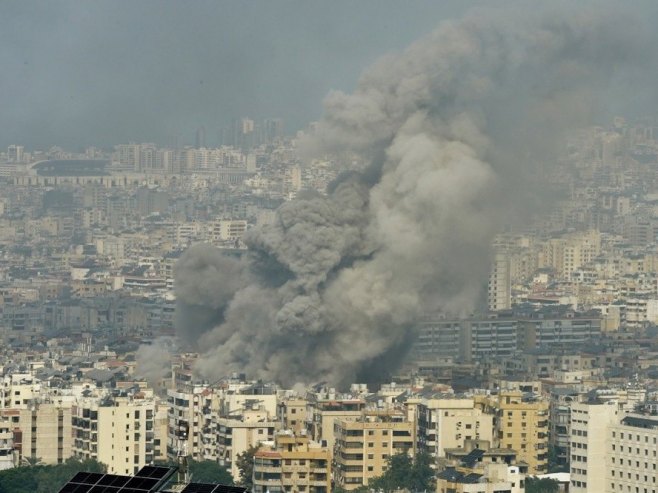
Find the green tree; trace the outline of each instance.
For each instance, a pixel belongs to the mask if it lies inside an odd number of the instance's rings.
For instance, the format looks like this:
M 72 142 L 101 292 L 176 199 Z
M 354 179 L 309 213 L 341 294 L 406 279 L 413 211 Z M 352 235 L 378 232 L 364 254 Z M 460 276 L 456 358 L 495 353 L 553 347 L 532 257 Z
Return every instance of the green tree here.
M 62 464 L 54 465 L 44 465 L 36 464 L 0 471 L 0 493 L 55 493 L 78 472 L 82 471 L 95 472 L 106 472 L 106 466 L 92 459 L 82 461 L 76 458 L 71 458 Z M 36 461 L 28 461 L 32 463 Z
M 218 483 L 226 485 L 233 485 L 234 483 L 232 476 L 227 469 L 221 466 L 217 462 L 210 460 L 206 460 L 202 461 L 189 461 L 189 471 L 194 482 L 209 483 Z
M 240 475 L 239 485 L 248 489 L 253 490 L 253 470 L 254 456 L 256 452 L 260 447 L 259 445 L 251 446 L 251 447 L 242 453 L 237 455 L 236 462 L 236 467 L 238 468 Z
M 556 480 L 548 478 L 544 478 L 528 477 L 525 483 L 525 489 L 526 493 L 557 493 L 559 490 L 559 482 Z
M 41 458 L 39 457 L 23 457 L 21 466 L 22 465 L 23 466 L 31 467 L 39 465 L 44 465 Z
M 431 467 L 432 459 L 428 454 L 422 453 L 417 454 L 413 460 L 405 453 L 393 455 L 389 458 L 387 468 L 384 474 L 370 481 L 368 486 L 370 489 L 381 490 L 385 492 L 390 492 L 398 489 L 405 488 L 414 491 L 434 490 L 435 486 L 434 472 Z

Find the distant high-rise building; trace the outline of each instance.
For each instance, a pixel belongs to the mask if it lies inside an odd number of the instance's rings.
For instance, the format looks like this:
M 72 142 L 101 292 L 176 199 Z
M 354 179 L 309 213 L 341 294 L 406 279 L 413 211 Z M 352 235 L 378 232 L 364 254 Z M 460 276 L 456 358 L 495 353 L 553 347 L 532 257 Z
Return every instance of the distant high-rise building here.
M 233 120 L 233 132 L 231 145 L 246 150 L 252 148 L 255 144 L 255 135 L 256 126 L 254 120 L 245 117 Z
M 509 255 L 504 251 L 496 251 L 493 261 L 488 284 L 488 309 L 491 311 L 505 310 L 511 308 L 511 281 L 510 262 Z
M 23 162 L 24 154 L 24 147 L 19 145 L 9 145 L 7 153 L 9 162 L 14 162 L 16 163 Z
M 267 142 L 271 142 L 279 138 L 283 137 L 284 133 L 284 124 L 282 119 L 266 119 L 263 124 L 264 130 L 265 138 Z
M 198 149 L 207 147 L 206 146 L 206 130 L 204 126 L 200 126 L 196 131 L 195 146 Z

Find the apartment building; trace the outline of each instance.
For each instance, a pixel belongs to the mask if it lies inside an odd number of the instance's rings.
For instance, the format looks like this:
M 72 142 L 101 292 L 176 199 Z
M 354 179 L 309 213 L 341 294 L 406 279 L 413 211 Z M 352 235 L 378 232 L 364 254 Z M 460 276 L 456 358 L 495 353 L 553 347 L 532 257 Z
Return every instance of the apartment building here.
M 306 399 L 295 397 L 290 397 L 279 402 L 277 406 L 277 418 L 280 424 L 281 429 L 287 430 L 291 430 L 297 435 L 301 434 L 306 428 L 306 421 L 307 403 Z
M 240 415 L 229 418 L 217 418 L 217 450 L 218 462 L 228 470 L 236 481 L 240 478 L 236 462 L 236 458 L 250 448 L 274 439 L 274 434 L 277 428 L 277 423 L 275 419 L 263 406 L 242 411 Z
M 61 464 L 73 454 L 72 402 L 38 402 L 27 408 L 7 410 L 2 414 L 12 420 L 13 425 L 14 439 L 14 446 L 18 455 L 18 463 L 24 463 L 29 459 L 38 459 L 41 464 Z
M 106 396 L 102 398 L 83 398 L 73 408 L 73 454 L 82 459 L 92 458 L 107 465 L 109 473 L 124 474 L 133 474 L 142 467 L 153 462 L 155 458 L 154 442 L 155 438 L 154 419 L 156 408 L 155 400 L 151 398 L 136 398 L 124 396 Z
M 609 430 L 611 425 L 618 421 L 619 408 L 616 403 L 582 403 L 571 404 L 570 427 L 570 466 L 571 478 L 570 493 L 606 492 L 606 454 L 609 448 Z
M 336 395 L 335 390 L 331 389 L 325 393 L 309 394 L 307 397 L 308 401 L 306 415 L 306 427 L 311 439 L 320 442 L 329 449 L 333 449 L 335 441 L 335 422 L 338 420 L 350 420 L 355 421 L 361 417 L 366 404 L 365 401 L 359 398 L 347 398 Z
M 504 464 L 488 464 L 482 473 L 471 472 L 468 468 L 450 469 L 440 472 L 437 479 L 437 493 L 524 493 L 525 489 L 524 485 L 525 475 L 521 473 L 518 466 L 508 466 Z
M 462 448 L 467 440 L 485 440 L 493 443 L 494 435 L 494 413 L 488 414 L 476 406 L 473 398 L 447 396 L 422 400 L 417 406 L 417 439 L 418 449 L 427 453 L 436 458 L 444 457 L 446 448 Z
M 310 441 L 308 437 L 286 433 L 276 435 L 274 445 L 270 447 L 264 447 L 258 450 L 254 456 L 253 487 L 253 493 L 276 493 L 291 492 L 324 493 L 331 491 L 331 473 L 332 451 L 316 442 Z
M 0 471 L 14 467 L 20 462 L 16 452 L 14 442 L 14 435 L 11 422 L 4 415 L 1 421 L 0 419 Z
M 365 411 L 357 421 L 346 419 L 335 419 L 335 445 L 334 450 L 335 472 L 334 476 L 337 485 L 346 490 L 350 491 L 363 486 L 367 486 L 370 480 L 383 474 L 388 464 L 388 459 L 395 454 L 406 453 L 414 457 L 416 448 L 415 426 L 413 422 L 409 421 L 404 411 Z
M 518 460 L 528 464 L 528 474 L 541 474 L 546 472 L 548 468 L 548 454 L 549 402 L 526 396 L 520 391 L 501 391 L 497 396 L 476 396 L 476 402 L 487 413 L 496 413 L 496 422 L 495 426 L 496 434 L 494 441 L 499 447 L 516 450 L 518 454 Z
M 629 414 L 610 426 L 606 438 L 605 449 L 606 453 L 605 474 L 605 492 L 610 493 L 630 492 L 637 493 L 656 493 L 658 489 L 657 453 L 658 447 L 658 416 L 647 415 Z
M 203 445 L 201 439 L 201 419 L 204 402 L 203 397 L 206 386 L 198 385 L 186 385 L 175 389 L 168 389 L 167 394 L 167 399 L 169 418 L 169 427 L 167 441 L 167 454 L 170 459 L 174 459 L 179 451 L 183 451 L 194 460 L 203 460 Z

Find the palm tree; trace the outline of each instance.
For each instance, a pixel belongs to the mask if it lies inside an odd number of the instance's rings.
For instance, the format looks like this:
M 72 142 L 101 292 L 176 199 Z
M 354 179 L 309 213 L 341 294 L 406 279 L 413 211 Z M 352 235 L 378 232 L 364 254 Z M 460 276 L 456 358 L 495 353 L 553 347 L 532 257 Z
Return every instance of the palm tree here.
M 32 467 L 42 465 L 44 465 L 42 458 L 33 456 L 29 456 L 31 457 L 23 457 L 21 461 L 21 466 Z

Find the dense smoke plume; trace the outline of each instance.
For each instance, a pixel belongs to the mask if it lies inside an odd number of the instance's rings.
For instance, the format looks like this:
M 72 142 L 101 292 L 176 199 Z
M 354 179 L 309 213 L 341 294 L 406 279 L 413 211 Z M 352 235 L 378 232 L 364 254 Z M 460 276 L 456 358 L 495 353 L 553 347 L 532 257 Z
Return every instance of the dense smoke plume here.
M 250 253 L 241 261 L 226 258 L 206 245 L 191 248 L 177 266 L 178 328 L 181 335 L 202 353 L 197 369 L 201 375 L 215 378 L 240 369 L 251 376 L 275 379 L 285 384 L 326 380 L 338 384 L 358 379 L 378 379 L 380 368 L 392 370 L 413 336 L 412 327 L 422 313 L 439 310 L 457 315 L 472 310 L 487 277 L 490 241 L 497 228 L 520 217 L 535 195 L 528 178 L 555 159 L 554 151 L 563 132 L 589 122 L 619 78 L 614 75 L 637 68 L 647 52 L 636 27 L 629 27 L 627 19 L 590 13 L 565 17 L 546 16 L 530 21 L 496 19 L 482 13 L 443 26 L 402 53 L 385 58 L 365 72 L 353 94 L 331 93 L 326 100 L 326 115 L 303 148 L 310 155 L 351 153 L 367 164 L 341 177 L 327 196 L 308 196 L 281 206 L 274 225 L 251 230 L 246 238 Z
M 161 386 L 162 380 L 168 376 L 171 371 L 172 352 L 175 347 L 175 342 L 173 338 L 169 337 L 160 337 L 147 344 L 141 344 L 136 354 L 136 362 L 135 375 L 147 381 L 152 387 L 157 389 Z

